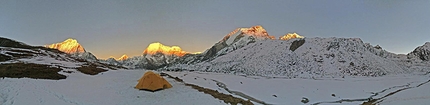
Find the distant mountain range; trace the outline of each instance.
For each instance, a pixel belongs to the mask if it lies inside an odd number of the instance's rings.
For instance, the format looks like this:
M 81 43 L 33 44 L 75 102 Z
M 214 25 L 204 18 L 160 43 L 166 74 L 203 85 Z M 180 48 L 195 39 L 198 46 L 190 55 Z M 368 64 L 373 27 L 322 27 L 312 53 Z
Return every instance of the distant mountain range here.
M 333 37 L 327 38 L 307 38 L 296 33 L 288 33 L 278 39 L 268 34 L 266 30 L 261 26 L 254 26 L 249 28 L 237 28 L 225 36 L 211 47 L 202 53 L 192 53 L 184 51 L 178 46 L 166 46 L 158 42 L 152 43 L 144 50 L 141 56 L 129 57 L 125 54 L 118 59 L 110 58 L 105 60 L 96 58 L 92 53 L 86 52 L 83 46 L 78 43 L 76 39 L 68 39 L 61 43 L 51 44 L 44 47 L 36 47 L 42 49 L 49 50 L 48 48 L 58 49 L 66 54 L 75 59 L 83 59 L 87 62 L 97 62 L 100 64 L 113 65 L 117 67 L 124 67 L 132 69 L 173 70 L 173 71 L 184 70 L 228 73 L 239 75 L 249 75 L 273 77 L 302 78 L 324 78 L 337 77 L 360 76 L 379 76 L 395 74 L 412 73 L 428 73 L 430 70 L 430 42 L 425 43 L 406 55 L 402 54 L 395 54 L 387 51 L 378 45 L 374 46 L 364 42 L 358 38 L 337 38 Z M 1 43 L 2 49 L 18 48 L 28 47 L 29 45 L 3 38 Z M 4 56 L 10 56 L 5 54 L 3 49 Z M 35 57 L 41 55 L 33 55 Z

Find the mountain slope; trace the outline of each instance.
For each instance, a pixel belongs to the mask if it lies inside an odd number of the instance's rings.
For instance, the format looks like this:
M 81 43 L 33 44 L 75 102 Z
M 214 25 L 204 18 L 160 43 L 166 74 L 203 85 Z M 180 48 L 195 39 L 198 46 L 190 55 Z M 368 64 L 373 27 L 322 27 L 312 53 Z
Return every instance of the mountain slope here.
M 430 59 L 430 42 L 427 42 L 423 45 L 418 47 L 413 51 L 409 53 L 408 54 L 409 57 L 412 58 L 419 58 L 421 60 L 425 61 L 429 61 Z
M 23 43 L 13 40 L 6 38 L 0 37 L 0 46 L 4 47 L 8 47 L 23 48 L 30 48 L 33 46 L 28 45 L 24 43 Z
M 378 55 L 378 52 L 383 52 L 386 50 L 380 50 L 362 42 L 361 39 L 355 38 L 303 38 L 305 39 L 277 40 L 264 40 L 250 44 L 242 48 L 218 57 L 210 61 L 193 64 L 177 64 L 162 68 L 165 70 L 198 70 L 210 72 L 216 72 L 229 73 L 241 75 L 271 76 L 279 76 L 293 78 L 307 78 L 330 77 L 359 76 L 379 76 L 391 74 L 407 73 L 409 71 L 400 66 L 395 62 L 383 55 Z
M 212 72 L 230 73 L 240 75 L 250 75 L 275 77 L 278 76 L 290 78 L 294 78 L 298 77 L 303 78 L 334 77 L 357 76 L 380 76 L 394 74 L 409 73 L 413 72 L 421 74 L 430 72 L 430 63 L 428 60 L 430 53 L 430 42 L 424 45 L 419 47 L 407 55 L 395 54 L 382 49 L 379 45 L 373 46 L 368 43 L 364 43 L 358 38 L 305 38 L 295 33 L 288 33 L 277 40 L 273 40 L 273 36 L 268 35 L 264 28 L 260 26 L 254 26 L 250 28 L 239 28 L 226 35 L 223 39 L 201 54 L 188 54 L 180 58 L 175 62 L 169 64 L 158 70 L 194 70 Z

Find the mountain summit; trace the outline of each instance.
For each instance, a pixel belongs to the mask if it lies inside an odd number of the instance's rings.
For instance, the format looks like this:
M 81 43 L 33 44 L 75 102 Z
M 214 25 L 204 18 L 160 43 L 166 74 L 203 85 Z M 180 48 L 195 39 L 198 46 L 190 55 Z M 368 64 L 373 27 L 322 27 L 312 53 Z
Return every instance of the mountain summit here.
M 166 46 L 159 42 L 155 42 L 150 44 L 149 44 L 147 48 L 144 50 L 142 55 L 140 56 L 128 57 L 127 55 L 123 55 L 122 57 L 118 59 L 119 63 L 124 66 L 130 68 L 136 68 L 153 69 L 157 69 L 161 67 L 163 67 L 170 63 L 174 62 L 178 59 L 191 53 L 184 51 L 178 46 Z
M 188 53 L 189 52 L 182 51 L 182 49 L 178 46 L 166 46 L 158 42 L 154 42 L 156 43 L 152 43 L 144 50 L 143 54 L 156 55 L 154 54 L 160 53 L 166 55 L 175 55 L 179 57 L 181 57 Z
M 220 55 L 224 55 L 225 54 L 241 48 L 249 44 L 264 40 L 272 40 L 276 38 L 274 36 L 270 36 L 267 32 L 262 26 L 258 25 L 257 26 L 253 26 L 249 28 L 238 28 L 228 34 L 220 41 L 207 50 L 203 54 L 204 56 L 202 60 L 207 60 L 215 57 Z
M 227 44 L 230 44 L 236 40 L 237 40 L 242 37 L 246 36 L 250 36 L 261 39 L 275 39 L 275 37 L 274 36 L 270 36 L 267 32 L 262 26 L 258 25 L 257 26 L 253 26 L 249 28 L 238 28 L 226 35 L 221 41 L 227 41 Z M 238 37 L 239 36 L 241 37 Z
M 63 52 L 70 54 L 77 53 L 81 53 L 86 52 L 84 48 L 77 42 L 77 40 L 70 38 L 60 43 L 57 43 L 49 45 L 45 45 L 45 47 L 56 49 L 57 49 Z
M 70 38 L 60 43 L 57 43 L 49 45 L 45 45 L 45 47 L 54 49 L 58 49 L 58 50 L 72 55 L 72 56 L 88 60 L 89 61 L 97 61 L 97 58 L 91 53 L 86 51 L 82 45 L 80 45 L 76 39 L 75 39 Z
M 301 36 L 298 34 L 294 32 L 295 33 L 288 33 L 285 35 L 280 37 L 279 39 L 282 40 L 287 40 L 295 38 L 303 38 L 305 37 Z

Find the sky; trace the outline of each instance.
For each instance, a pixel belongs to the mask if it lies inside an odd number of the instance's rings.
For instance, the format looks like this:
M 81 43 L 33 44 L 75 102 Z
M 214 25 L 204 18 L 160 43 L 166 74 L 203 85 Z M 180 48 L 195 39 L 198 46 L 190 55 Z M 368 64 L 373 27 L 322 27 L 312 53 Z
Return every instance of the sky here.
M 139 56 L 150 43 L 159 42 L 169 46 L 176 45 L 189 52 L 202 52 L 216 43 L 233 30 L 240 27 L 249 27 L 257 25 L 262 25 L 270 35 L 277 37 L 284 35 L 289 32 L 295 32 L 306 37 L 331 37 L 360 38 L 366 43 L 377 45 L 388 51 L 399 54 L 405 54 L 430 41 L 430 0 L 424 0 L 0 0 L 0 37 L 6 37 L 32 45 L 43 45 L 60 42 L 70 38 L 76 39 L 88 51 L 100 58 L 105 59 L 111 56 L 118 58 L 124 54 L 131 56 Z

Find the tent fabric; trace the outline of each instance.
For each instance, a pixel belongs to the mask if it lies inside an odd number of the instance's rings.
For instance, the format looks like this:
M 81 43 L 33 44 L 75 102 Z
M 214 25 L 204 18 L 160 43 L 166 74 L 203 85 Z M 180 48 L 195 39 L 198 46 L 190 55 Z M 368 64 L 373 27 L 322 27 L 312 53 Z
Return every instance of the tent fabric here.
M 155 73 L 151 71 L 147 71 L 138 81 L 138 84 L 134 87 L 137 89 L 144 90 L 155 91 L 163 89 L 171 88 L 173 86 L 170 83 L 158 74 Z

